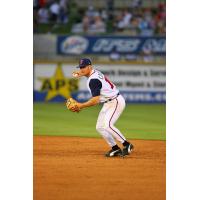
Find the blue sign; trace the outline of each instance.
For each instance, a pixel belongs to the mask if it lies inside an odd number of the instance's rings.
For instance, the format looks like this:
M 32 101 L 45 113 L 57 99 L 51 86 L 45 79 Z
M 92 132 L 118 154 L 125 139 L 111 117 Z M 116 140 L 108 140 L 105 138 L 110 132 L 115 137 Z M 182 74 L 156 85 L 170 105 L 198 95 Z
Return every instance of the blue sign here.
M 166 93 L 164 92 L 136 92 L 124 91 L 120 91 L 120 92 L 125 99 L 127 103 L 166 103 Z M 80 91 L 78 92 L 72 93 L 71 97 L 72 96 L 75 99 L 80 102 L 84 102 L 88 100 L 91 96 L 89 92 L 87 91 Z M 34 91 L 34 102 L 44 102 L 47 92 L 44 92 Z M 49 102 L 64 102 L 66 98 L 65 98 L 62 96 L 58 95 L 50 100 Z
M 135 37 L 119 36 L 121 37 L 115 36 L 58 36 L 57 39 L 57 53 L 60 54 L 66 55 L 95 54 L 109 54 L 113 52 L 117 52 L 121 54 L 138 54 L 144 52 L 151 52 L 155 54 L 158 54 L 165 55 L 166 51 L 166 38 L 164 37 Z

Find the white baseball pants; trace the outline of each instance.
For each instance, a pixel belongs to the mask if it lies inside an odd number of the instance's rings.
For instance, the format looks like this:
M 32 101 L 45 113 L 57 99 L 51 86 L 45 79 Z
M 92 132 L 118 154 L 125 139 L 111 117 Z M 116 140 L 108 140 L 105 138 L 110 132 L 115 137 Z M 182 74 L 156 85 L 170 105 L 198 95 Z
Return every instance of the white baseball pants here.
M 124 136 L 122 134 L 114 125 L 117 120 L 123 111 L 125 107 L 125 101 L 122 95 L 119 95 L 117 98 L 104 104 L 99 114 L 97 121 L 96 127 L 97 131 L 101 134 L 106 141 L 111 147 L 115 145 L 116 145 L 115 139 L 122 143 L 126 140 Z

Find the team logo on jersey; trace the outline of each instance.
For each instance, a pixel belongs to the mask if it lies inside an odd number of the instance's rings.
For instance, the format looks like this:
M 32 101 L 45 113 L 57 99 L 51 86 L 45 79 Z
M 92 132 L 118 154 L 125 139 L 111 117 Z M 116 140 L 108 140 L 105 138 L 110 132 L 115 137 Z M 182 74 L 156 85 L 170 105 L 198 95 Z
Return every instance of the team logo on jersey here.
M 83 37 L 79 36 L 70 36 L 72 37 L 67 37 L 62 44 L 61 47 L 62 52 L 66 54 L 78 54 L 76 55 L 83 53 L 87 48 L 89 43 L 87 39 Z
M 47 93 L 46 98 L 45 96 L 45 101 L 48 101 L 59 95 L 65 98 L 69 98 L 71 96 L 71 92 L 77 91 L 78 89 L 78 81 L 79 80 L 75 79 L 66 78 L 63 73 L 62 69 L 60 65 L 58 65 L 55 71 L 55 74 L 51 77 L 45 78 L 41 77 L 37 78 L 41 81 L 42 81 L 42 85 L 40 90 L 43 92 L 46 91 Z

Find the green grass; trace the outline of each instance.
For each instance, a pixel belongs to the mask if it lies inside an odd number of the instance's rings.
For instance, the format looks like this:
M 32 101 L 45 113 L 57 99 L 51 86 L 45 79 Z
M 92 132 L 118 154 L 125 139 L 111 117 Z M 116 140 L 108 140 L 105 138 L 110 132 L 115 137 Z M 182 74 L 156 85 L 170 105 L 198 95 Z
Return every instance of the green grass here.
M 101 137 L 95 128 L 97 119 L 101 106 L 95 106 L 84 110 L 79 113 L 73 113 L 69 111 L 65 108 L 64 104 L 50 103 L 34 103 L 33 110 L 34 115 L 33 118 L 34 119 L 33 126 L 34 130 L 33 131 L 34 135 L 44 135 L 69 136 L 92 137 Z M 116 127 L 129 139 L 142 139 L 165 140 L 166 138 L 166 116 L 165 105 L 161 104 L 128 104 L 125 110 L 117 122 Z

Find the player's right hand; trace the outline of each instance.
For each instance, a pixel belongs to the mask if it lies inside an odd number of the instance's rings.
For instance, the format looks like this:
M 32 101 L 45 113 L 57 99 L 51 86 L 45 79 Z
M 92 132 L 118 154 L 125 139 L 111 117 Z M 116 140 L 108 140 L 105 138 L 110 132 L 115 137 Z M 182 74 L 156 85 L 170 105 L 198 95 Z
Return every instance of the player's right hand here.
M 72 73 L 72 75 L 74 78 L 78 78 L 82 76 L 81 75 L 80 72 L 76 71 Z

